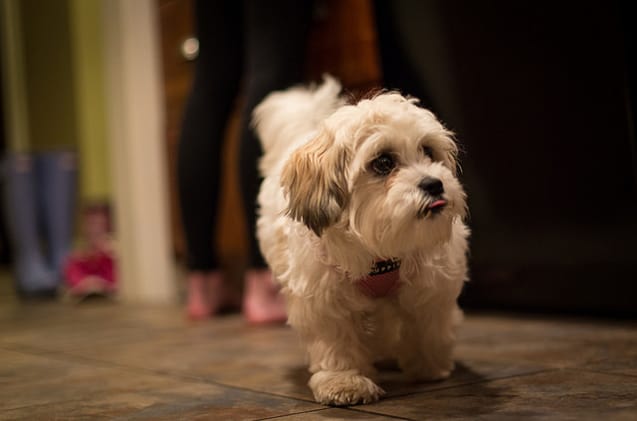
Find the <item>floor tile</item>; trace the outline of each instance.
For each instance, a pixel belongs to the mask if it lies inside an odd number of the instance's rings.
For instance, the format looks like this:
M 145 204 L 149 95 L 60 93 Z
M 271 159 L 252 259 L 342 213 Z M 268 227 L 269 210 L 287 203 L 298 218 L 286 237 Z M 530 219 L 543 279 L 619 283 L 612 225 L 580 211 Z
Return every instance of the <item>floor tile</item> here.
M 378 403 L 365 406 L 364 411 L 413 419 L 441 420 L 446 419 L 464 419 L 468 420 L 483 419 L 505 419 L 516 420 L 524 418 L 566 420 L 637 419 L 637 378 L 567 369 L 557 369 L 546 372 L 485 382 L 384 400 Z
M 459 358 L 461 359 L 456 359 L 456 367 L 449 378 L 442 381 L 424 382 L 415 384 L 408 382 L 400 371 L 381 371 L 379 384 L 385 391 L 387 397 L 399 396 L 416 392 L 426 391 L 449 388 L 478 382 L 527 374 L 534 373 L 546 370 L 545 366 L 538 364 L 516 361 L 510 361 L 476 360 Z
M 39 355 L 32 355 L 20 352 L 0 350 L 0 360 L 2 364 L 0 370 L 0 378 L 6 387 L 0 388 L 0 409 L 4 410 L 8 409 L 39 405 L 60 401 L 83 399 L 91 399 L 100 394 L 136 390 L 144 390 L 154 388 L 162 388 L 175 381 L 167 377 L 143 373 L 117 368 L 99 366 Z
M 151 387 L 138 390 L 115 391 L 87 396 L 81 395 L 76 399 L 22 407 L 10 410 L 0 411 L 0 419 L 35 419 L 39 420 L 58 419 L 91 419 L 162 420 L 188 420 L 199 419 L 244 420 L 277 417 L 283 415 L 315 410 L 321 407 L 315 404 L 230 388 L 226 388 L 207 384 L 177 383 L 160 387 Z
M 637 419 L 635 405 L 637 386 L 637 327 L 636 323 L 498 314 L 468 314 L 460 330 L 455 356 L 457 368 L 446 381 L 417 384 L 408 383 L 400 372 L 387 366 L 380 373 L 380 383 L 388 395 L 379 403 L 348 408 L 330 408 L 315 404 L 307 383 L 310 376 L 304 351 L 295 332 L 286 326 L 251 327 L 237 314 L 200 323 L 187 322 L 181 307 L 140 307 L 107 300 L 89 300 L 79 304 L 44 301 L 23 303 L 0 293 L 0 419 L 150 419 L 154 420 L 193 419 L 283 419 L 287 420 L 398 419 Z
M 567 319 L 565 320 L 528 319 L 512 317 L 475 317 L 468 319 L 462 328 L 456 349 L 456 357 L 461 360 L 522 361 L 555 368 L 577 367 L 605 359 L 622 357 L 623 350 L 630 348 L 630 344 L 637 344 L 637 328 L 634 323 L 616 323 Z
M 587 363 L 581 365 L 582 368 L 608 373 L 628 375 L 637 377 L 637 341 L 615 341 L 605 344 L 597 344 L 598 353 L 595 357 L 590 359 Z
M 296 334 L 285 326 L 257 328 L 248 327 L 243 324 L 230 322 L 232 329 L 226 332 L 216 331 L 203 334 L 197 331 L 197 327 L 185 328 L 181 333 L 128 342 L 126 346 L 114 345 L 104 345 L 96 349 L 85 347 L 74 349 L 64 348 L 64 355 L 88 358 L 103 362 L 213 381 L 244 388 L 306 399 L 311 399 L 311 394 L 303 387 L 299 387 L 296 380 L 303 377 L 306 370 L 305 355 L 296 338 Z
M 104 344 L 117 344 L 144 341 L 164 335 L 170 335 L 183 330 L 186 323 L 176 308 L 134 308 L 107 301 L 98 301 L 81 305 L 69 305 L 52 302 L 38 304 L 34 303 L 15 309 L 10 316 L 5 311 L 5 317 L 0 323 L 0 330 L 7 331 L 0 339 L 0 344 L 6 343 L 40 347 L 52 350 L 60 350 L 73 349 L 77 350 L 94 348 Z M 200 333 L 207 334 L 211 327 L 207 327 L 206 331 L 192 329 L 189 333 Z M 223 325 L 213 325 L 222 329 Z
M 108 418 L 128 414 L 126 419 L 172 419 L 176 416 L 192 419 L 200 415 L 213 414 L 220 419 L 254 419 L 317 409 L 322 407 L 311 402 L 289 399 L 267 394 L 232 388 L 166 375 L 160 375 L 122 368 L 98 366 L 39 355 L 32 355 L 19 352 L 0 350 L 0 380 L 4 387 L 0 388 L 0 419 L 66 419 L 72 417 Z

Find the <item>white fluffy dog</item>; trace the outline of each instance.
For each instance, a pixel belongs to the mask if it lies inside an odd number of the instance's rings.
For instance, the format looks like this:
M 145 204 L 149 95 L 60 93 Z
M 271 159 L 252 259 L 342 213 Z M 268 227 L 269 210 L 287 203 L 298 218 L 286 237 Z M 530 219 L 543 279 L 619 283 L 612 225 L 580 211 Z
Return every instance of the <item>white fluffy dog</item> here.
M 286 297 L 290 324 L 299 331 L 308 349 L 312 375 L 309 384 L 318 403 L 334 405 L 347 405 L 377 401 L 384 392 L 374 381 L 374 361 L 383 358 L 396 358 L 402 370 L 415 381 L 447 378 L 453 368 L 452 351 L 455 327 L 463 317 L 456 301 L 466 277 L 467 228 L 462 221 L 466 211 L 465 192 L 455 176 L 457 148 L 449 131 L 427 110 L 417 106 L 417 100 L 390 91 L 348 106 L 340 96 L 341 84 L 327 76 L 320 87 L 296 88 L 270 94 L 254 111 L 254 125 L 265 149 L 260 169 L 265 177 L 259 196 L 260 213 L 257 230 L 261 249 Z

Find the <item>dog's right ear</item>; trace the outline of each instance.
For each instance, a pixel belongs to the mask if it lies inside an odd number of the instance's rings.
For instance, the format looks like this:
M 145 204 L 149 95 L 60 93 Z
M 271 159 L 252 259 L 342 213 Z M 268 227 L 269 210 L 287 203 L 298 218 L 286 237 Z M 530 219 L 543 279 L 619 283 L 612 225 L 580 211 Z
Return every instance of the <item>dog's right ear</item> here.
M 334 135 L 324 126 L 316 137 L 295 151 L 284 167 L 281 176 L 281 184 L 288 199 L 288 214 L 294 219 L 302 222 L 315 233 L 320 236 L 324 229 L 336 222 L 345 206 L 348 198 L 347 185 L 347 172 L 348 154 L 343 146 L 336 145 Z

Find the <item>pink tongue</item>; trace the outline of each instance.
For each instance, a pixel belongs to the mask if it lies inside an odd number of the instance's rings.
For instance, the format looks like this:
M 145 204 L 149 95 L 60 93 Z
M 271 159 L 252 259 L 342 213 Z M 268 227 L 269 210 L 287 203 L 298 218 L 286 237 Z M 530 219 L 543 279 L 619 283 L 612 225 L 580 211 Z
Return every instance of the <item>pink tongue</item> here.
M 438 199 L 440 200 L 437 200 L 431 204 L 429 205 L 429 209 L 431 209 L 446 205 L 447 204 L 446 200 Z

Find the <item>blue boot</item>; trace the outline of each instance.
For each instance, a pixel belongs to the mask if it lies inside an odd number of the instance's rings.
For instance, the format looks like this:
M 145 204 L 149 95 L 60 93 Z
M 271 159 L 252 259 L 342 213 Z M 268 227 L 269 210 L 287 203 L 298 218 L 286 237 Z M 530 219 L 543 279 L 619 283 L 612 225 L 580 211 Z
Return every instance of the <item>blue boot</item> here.
M 48 264 L 54 269 L 60 280 L 62 279 L 63 266 L 70 253 L 72 247 L 73 225 L 75 218 L 75 211 L 77 170 L 75 154 L 69 151 L 54 151 L 52 152 L 44 152 L 36 155 L 36 170 L 38 182 L 37 192 L 42 208 L 42 218 L 46 243 L 48 247 Z
M 25 154 L 11 154 L 5 158 L 4 167 L 5 186 L 4 197 L 4 203 L 8 229 L 12 243 L 13 260 L 16 285 L 19 293 L 26 295 L 54 294 L 58 285 L 58 278 L 52 269 L 47 263 L 42 250 L 41 238 L 38 228 L 38 216 L 36 196 L 36 183 L 32 158 Z

